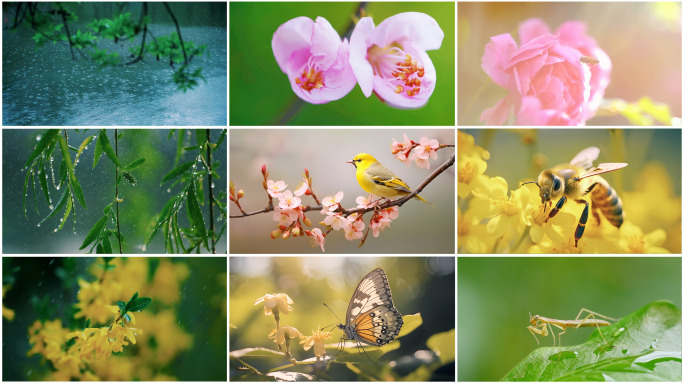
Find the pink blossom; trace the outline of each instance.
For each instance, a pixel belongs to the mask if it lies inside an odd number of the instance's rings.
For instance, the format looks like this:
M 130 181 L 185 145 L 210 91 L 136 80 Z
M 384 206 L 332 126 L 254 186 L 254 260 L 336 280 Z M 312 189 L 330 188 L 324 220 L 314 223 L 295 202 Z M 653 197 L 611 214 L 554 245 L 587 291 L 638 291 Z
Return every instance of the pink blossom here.
M 413 147 L 414 142 L 410 140 L 406 134 L 403 134 L 404 142 L 400 143 L 393 138 L 392 147 L 392 154 L 394 154 L 397 159 L 401 161 L 410 166 L 411 160 L 409 156 Z
M 294 192 L 294 193 L 296 196 L 300 196 L 304 195 L 308 191 L 308 187 L 309 187 L 308 183 L 305 179 L 301 184 L 299 184 L 297 188 Z
M 503 34 L 492 37 L 482 57 L 482 68 L 496 84 L 508 90 L 508 95 L 499 101 L 495 106 L 484 111 L 480 118 L 488 125 L 501 125 L 508 119 L 512 109 L 517 125 L 584 125 L 586 121 L 594 116 L 602 100 L 605 90 L 609 83 L 612 64 L 608 56 L 596 43 L 594 39 L 586 35 L 586 25 L 578 21 L 569 21 L 560 26 L 555 34 L 551 34 L 547 25 L 539 19 L 529 19 L 521 24 L 519 30 L 520 48 L 509 34 Z M 598 64 L 590 65 L 582 61 L 583 56 L 598 60 Z
M 287 183 L 286 185 L 284 181 L 279 181 L 275 182 L 272 180 L 268 180 L 267 183 L 267 191 L 269 195 L 276 198 L 280 196 L 285 189 L 287 188 Z
M 293 209 L 297 208 L 301 206 L 301 198 L 294 196 L 292 192 L 287 190 L 278 196 L 279 202 L 278 206 L 282 209 Z
M 324 224 L 331 226 L 335 230 L 339 230 L 343 228 L 348 225 L 348 220 L 338 213 L 327 212 L 327 216 L 324 220 Z
M 282 71 L 287 74 L 294 92 L 303 100 L 313 104 L 321 104 L 340 99 L 346 95 L 354 88 L 356 81 L 349 62 L 349 43 L 345 38 L 342 42 L 338 34 L 326 19 L 322 17 L 318 17 L 315 22 L 307 17 L 297 17 L 281 25 L 273 35 L 272 48 L 275 58 Z
M 371 202 L 369 198 L 370 197 L 362 196 L 358 196 L 355 201 L 357 203 L 357 207 L 355 208 L 366 208 L 375 205 L 375 202 Z
M 423 168 L 429 169 L 430 167 L 429 159 L 436 160 L 438 156 L 436 152 L 439 148 L 439 142 L 435 139 L 429 139 L 426 137 L 421 137 L 419 145 L 415 149 L 415 160 L 418 167 Z
M 277 225 L 288 227 L 298 219 L 303 218 L 303 213 L 301 207 L 297 209 L 285 209 L 278 207 L 274 207 L 273 220 L 279 224 Z
M 407 12 L 388 17 L 376 27 L 371 17 L 364 17 L 357 24 L 350 39 L 350 48 L 349 59 L 355 76 L 365 96 L 369 97 L 373 91 L 386 103 L 397 108 L 417 108 L 425 105 L 433 92 L 436 84 L 436 70 L 426 51 L 440 48 L 444 35 L 442 30 L 433 18 L 423 13 Z
M 322 204 L 324 207 L 325 212 L 331 212 L 337 210 L 342 199 L 344 195 L 343 191 L 339 191 L 334 197 L 332 196 L 327 196 L 322 200 Z
M 313 247 L 320 246 L 321 250 L 321 251 L 325 252 L 324 247 L 325 239 L 325 235 L 323 235 L 321 230 L 319 228 L 315 228 L 310 231 L 305 231 L 306 234 L 310 236 L 310 240 Z
M 362 220 L 357 220 L 358 214 L 354 213 L 348 217 L 348 224 L 344 227 L 345 233 L 345 238 L 350 241 L 362 238 L 363 236 L 363 230 L 366 226 Z

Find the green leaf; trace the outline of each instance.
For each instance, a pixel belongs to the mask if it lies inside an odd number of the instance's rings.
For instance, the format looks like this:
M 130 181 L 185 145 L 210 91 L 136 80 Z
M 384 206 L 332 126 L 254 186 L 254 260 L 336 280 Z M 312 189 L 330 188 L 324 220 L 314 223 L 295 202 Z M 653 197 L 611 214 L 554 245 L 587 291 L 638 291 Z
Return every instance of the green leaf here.
M 146 159 L 144 158 L 140 158 L 136 160 L 127 165 L 122 169 L 125 171 L 130 171 L 138 167 L 144 163 Z
M 33 152 L 31 154 L 25 164 L 25 167 L 28 167 L 52 142 L 59 133 L 59 129 L 50 129 L 44 133 Z
M 175 197 L 171 199 L 166 203 L 161 212 L 152 232 L 145 242 L 145 245 L 148 245 L 154 237 L 160 228 L 161 228 L 162 224 L 168 220 L 172 213 L 171 209 L 176 202 L 179 196 L 175 196 Z
M 73 189 L 74 195 L 79 202 L 83 207 L 83 208 L 87 209 L 87 207 L 85 201 L 83 192 L 79 182 L 72 170 L 71 175 L 71 177 L 70 177 Z
M 396 338 L 400 338 L 412 332 L 417 328 L 423 323 L 421 314 L 418 313 L 413 315 L 406 315 L 402 317 L 404 323 L 400 332 Z
M 103 146 L 102 148 L 101 142 L 98 135 L 97 139 L 96 140 L 96 144 L 94 154 L 93 165 L 93 169 L 96 167 L 97 163 L 98 163 L 103 151 Z
M 126 312 L 126 305 L 128 304 L 123 301 L 117 301 L 117 306 L 120 308 L 121 312 Z
M 104 252 L 103 253 L 107 254 L 111 254 L 113 253 L 111 244 L 109 238 L 109 233 L 105 233 L 103 237 L 103 242 L 102 240 L 103 248 Z
M 92 140 L 94 136 L 88 136 L 81 144 L 78 149 L 77 155 L 75 159 L 75 162 L 78 162 L 78 160 L 81 154 L 86 147 Z
M 47 180 L 45 164 L 45 159 L 41 158 L 40 162 L 39 160 L 38 171 L 39 180 L 45 199 L 49 207 L 51 204 Z
M 223 129 L 225 130 L 222 130 L 220 135 L 219 138 L 216 143 L 216 147 L 212 148 L 212 152 L 216 150 L 222 143 L 224 140 L 226 136 L 227 130 Z
M 682 381 L 681 352 L 682 348 L 681 319 L 681 311 L 672 303 L 665 301 L 656 301 L 628 315 L 609 326 L 601 327 L 601 333 L 609 344 L 604 342 L 596 329 L 585 344 L 564 347 L 559 355 L 559 347 L 544 347 L 536 349 L 506 375 L 501 381 Z
M 99 141 L 101 141 L 101 146 L 105 153 L 110 159 L 114 164 L 120 168 L 125 168 L 119 161 L 114 150 L 111 146 L 108 138 L 106 132 L 102 130 L 99 135 Z
M 181 175 L 190 169 L 194 165 L 195 161 L 191 161 L 186 163 L 185 163 L 178 166 L 165 175 L 162 180 L 160 184 L 161 185 L 171 180 L 172 180 Z
M 135 292 L 129 301 L 128 301 L 127 306 L 127 308 L 129 304 L 135 300 L 138 296 L 138 292 Z
M 129 172 L 122 172 L 121 176 L 126 179 L 127 182 L 133 186 L 137 185 L 137 181 L 133 175 Z
M 205 246 L 208 248 L 207 237 L 205 226 L 201 210 L 200 209 L 195 192 L 194 184 L 191 184 L 188 192 L 187 199 L 190 218 L 193 225 L 197 230 L 200 237 L 204 239 Z
M 144 297 L 140 297 L 135 299 L 130 302 L 129 303 L 127 307 L 127 311 L 133 312 L 142 310 L 143 309 L 148 306 L 151 302 L 151 298 Z
M 109 216 L 105 215 L 97 221 L 88 234 L 84 240 L 79 250 L 81 250 L 85 248 L 89 245 L 101 235 L 106 225 L 106 221 Z
M 177 144 L 176 153 L 174 161 L 174 165 L 175 167 L 178 163 L 180 159 L 182 152 L 185 135 L 185 129 L 179 129 L 178 132 L 178 139 Z
M 66 222 L 71 211 L 72 207 L 72 201 L 71 199 L 67 199 L 67 202 L 65 212 L 61 222 L 58 228 L 58 230 L 62 230 L 64 225 Z
M 435 334 L 429 337 L 426 344 L 440 359 L 443 365 L 455 361 L 455 344 L 456 336 L 455 329 L 451 329 L 450 331 L 443 332 Z
M 56 215 L 67 202 L 69 199 L 70 194 L 68 192 L 68 188 L 65 188 L 65 189 L 60 199 L 48 216 L 47 216 L 37 225 L 40 225 L 47 220 L 52 217 Z

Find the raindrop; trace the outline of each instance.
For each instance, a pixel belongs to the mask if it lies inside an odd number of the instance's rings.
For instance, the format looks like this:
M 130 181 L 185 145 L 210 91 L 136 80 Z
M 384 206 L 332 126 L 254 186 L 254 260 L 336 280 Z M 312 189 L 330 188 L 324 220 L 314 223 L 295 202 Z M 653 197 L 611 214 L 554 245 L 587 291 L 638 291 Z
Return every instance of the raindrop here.
M 42 136 L 41 135 L 37 135 L 36 137 L 36 141 L 40 141 L 42 138 Z
M 37 227 L 40 227 L 40 222 L 38 225 L 37 223 Z

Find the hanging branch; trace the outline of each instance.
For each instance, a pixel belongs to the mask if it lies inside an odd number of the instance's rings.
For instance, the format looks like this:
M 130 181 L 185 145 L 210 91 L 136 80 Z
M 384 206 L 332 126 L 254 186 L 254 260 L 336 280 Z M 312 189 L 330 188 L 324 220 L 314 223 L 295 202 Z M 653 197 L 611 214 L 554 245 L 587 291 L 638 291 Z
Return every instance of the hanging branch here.
M 74 60 L 76 60 L 76 57 L 73 50 L 73 43 L 71 39 L 71 35 L 69 30 L 68 21 L 67 23 L 66 13 L 67 13 L 64 9 L 60 9 L 58 12 L 61 16 L 64 25 L 68 40 L 69 44 L 69 46 L 73 61 Z
M 147 23 L 145 22 L 145 18 L 148 12 L 148 6 L 146 2 L 143 2 L 143 9 L 141 13 L 141 16 L 139 24 L 143 24 L 143 33 L 142 40 L 139 53 L 137 57 L 133 60 L 123 64 L 126 65 L 130 65 L 138 62 L 142 60 L 145 46 L 146 36 L 148 32 Z
M 212 169 L 211 148 L 209 144 L 211 143 L 210 136 L 211 129 L 206 129 L 206 139 L 207 143 L 206 148 L 207 153 L 208 177 L 209 208 L 210 224 L 211 242 L 211 251 L 214 255 L 216 253 L 215 244 L 215 239 L 214 216 L 213 210 L 214 204 L 213 188 L 212 173 Z
M 117 236 L 119 245 L 120 253 L 121 254 L 123 253 L 122 250 L 121 238 L 119 220 L 119 196 L 118 192 L 119 168 L 115 163 L 115 188 L 116 216 Z M 115 154 L 118 159 L 118 129 L 115 128 L 114 133 L 115 131 Z
M 187 66 L 188 60 L 185 48 L 181 34 L 179 23 L 177 21 L 167 2 L 163 2 L 163 3 L 174 23 L 177 31 L 180 43 L 184 58 L 184 62 Z

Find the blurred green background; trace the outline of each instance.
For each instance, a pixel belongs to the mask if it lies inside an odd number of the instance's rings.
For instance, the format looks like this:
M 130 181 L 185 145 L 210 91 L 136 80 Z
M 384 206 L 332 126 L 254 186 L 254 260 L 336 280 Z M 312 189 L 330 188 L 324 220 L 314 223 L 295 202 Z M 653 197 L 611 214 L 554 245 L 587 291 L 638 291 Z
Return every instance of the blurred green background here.
M 15 311 L 15 317 L 11 322 L 3 318 L 2 336 L 3 340 L 3 381 L 39 380 L 49 369 L 48 364 L 41 363 L 41 355 L 26 356 L 31 347 L 28 341 L 28 328 L 44 314 L 49 314 L 46 320 L 61 319 L 65 328 L 77 329 L 79 323 L 70 321 L 73 307 L 77 302 L 78 285 L 76 281 L 80 278 L 90 282 L 95 280 L 90 268 L 95 263 L 102 265 L 102 258 L 82 257 L 3 257 L 3 284 L 13 280 L 11 287 L 4 296 L 2 305 Z M 183 351 L 169 364 L 165 373 L 174 376 L 180 380 L 226 380 L 226 314 L 225 310 L 227 265 L 224 257 L 185 258 L 180 257 L 168 259 L 173 263 L 185 263 L 191 273 L 180 285 L 180 299 L 176 305 L 176 316 L 179 327 L 193 339 L 190 349 Z M 134 352 L 136 347 L 130 344 L 121 354 L 127 356 Z M 151 268 L 159 264 L 160 258 L 146 258 Z M 155 298 L 151 297 L 154 303 L 142 312 L 155 310 Z M 36 300 L 44 304 L 37 306 L 31 304 Z M 150 296 L 144 292 L 139 292 L 141 297 Z M 144 331 L 139 338 L 146 338 Z
M 500 176 L 505 178 L 510 191 L 516 189 L 520 182 L 536 180 L 541 170 L 568 162 L 584 148 L 595 146 L 600 149 L 599 159 L 594 164 L 613 162 L 628 162 L 628 167 L 602 175 L 616 190 L 622 199 L 626 220 L 633 221 L 638 218 L 637 224 L 647 233 L 657 228 L 663 228 L 668 232 L 665 247 L 675 254 L 681 252 L 681 216 L 675 217 L 682 208 L 663 213 L 664 199 L 675 205 L 678 200 L 681 208 L 682 178 L 682 138 L 680 129 L 631 129 L 619 130 L 597 129 L 520 129 L 516 130 L 496 129 L 475 129 L 462 131 L 474 136 L 475 144 L 484 147 L 492 156 L 487 162 L 486 176 Z M 650 191 L 657 188 L 658 194 L 652 193 L 648 201 L 634 193 L 642 188 Z M 650 179 L 655 173 L 652 165 L 663 171 L 662 178 Z M 630 199 L 630 192 L 634 198 Z
M 265 294 L 286 293 L 293 301 L 293 311 L 286 315 L 281 314 L 281 324 L 296 327 L 302 334 L 309 335 L 319 327 L 327 327 L 338 324 L 337 316 L 344 322 L 348 303 L 357 285 L 364 276 L 375 268 L 382 268 L 387 274 L 395 307 L 403 316 L 418 313 L 422 314 L 423 324 L 411 333 L 399 339 L 400 347 L 383 356 L 380 365 L 387 359 L 396 361 L 395 371 L 404 377 L 419 366 L 406 365 L 408 357 L 417 356 L 426 348 L 425 342 L 432 335 L 453 329 L 455 321 L 454 292 L 455 288 L 454 257 L 415 258 L 411 257 L 345 257 L 272 258 L 260 257 L 230 257 L 229 298 L 229 323 L 237 327 L 230 330 L 230 351 L 253 347 L 277 349 L 276 344 L 266 336 L 276 326 L 273 316 L 264 316 L 264 304 L 254 305 L 254 301 Z M 286 364 L 286 360 L 273 360 L 269 358 L 249 358 L 247 363 L 262 371 Z M 331 378 L 336 381 L 354 380 L 357 376 L 333 363 Z M 443 366 L 432 379 L 451 381 L 455 379 L 453 363 Z M 297 340 L 291 348 L 294 358 L 300 360 L 313 357 L 313 350 L 303 351 Z M 326 344 L 336 344 L 342 335 L 342 331 L 335 329 Z M 236 374 L 235 367 L 231 366 L 231 378 Z M 335 315 L 321 304 L 326 302 Z
M 437 71 L 437 85 L 428 103 L 422 108 L 411 110 L 395 109 L 384 104 L 374 94 L 367 99 L 358 86 L 342 99 L 321 105 L 315 105 L 304 102 L 301 110 L 288 122 L 276 122 L 299 99 L 292 90 L 286 74 L 281 71 L 274 58 L 271 43 L 274 33 L 280 25 L 295 17 L 306 16 L 314 20 L 319 16 L 326 18 L 339 34 L 343 34 L 352 21 L 352 16 L 357 10 L 359 2 L 264 2 L 231 2 L 229 7 L 230 17 L 230 125 L 261 125 L 280 124 L 307 125 L 455 125 L 455 87 L 454 64 L 455 51 L 454 2 L 371 2 L 366 5 L 366 15 L 372 17 L 376 25 L 389 17 L 402 12 L 420 12 L 428 14 L 437 21 L 445 36 L 440 49 L 427 52 Z
M 577 20 L 585 22 L 587 26 L 587 34 L 595 39 L 599 47 L 603 49 L 611 59 L 613 66 L 610 84 L 605 93 L 605 98 L 621 98 L 632 103 L 647 95 L 654 101 L 668 104 L 673 116 L 682 117 L 682 53 L 681 2 L 460 2 L 458 8 L 458 63 L 459 125 L 482 125 L 480 114 L 506 95 L 507 91 L 495 84 L 481 68 L 481 60 L 485 46 L 493 36 L 509 32 L 519 44 L 518 25 L 531 17 L 542 18 L 553 32 L 566 21 Z M 623 125 L 629 122 L 623 117 L 619 116 L 590 118 L 587 125 Z
M 609 317 L 620 318 L 655 300 L 670 300 L 681 309 L 682 262 L 680 257 L 665 258 L 579 257 L 555 258 L 533 257 L 527 258 L 461 257 L 458 261 L 458 381 L 498 381 L 512 368 L 538 346 L 528 329 L 530 313 L 565 320 L 573 320 L 583 307 Z M 562 345 L 567 346 L 583 343 L 595 329 L 569 329 L 562 337 Z M 549 336 L 539 339 L 541 346 L 548 347 L 554 344 Z
M 391 152 L 392 138 L 403 141 L 403 133 L 417 143 L 422 136 L 436 139 L 442 144 L 454 144 L 454 130 L 388 130 L 384 129 L 300 130 L 230 129 L 230 179 L 237 188 L 245 190 L 245 197 L 239 200 L 244 210 L 248 212 L 264 208 L 268 203 L 266 193 L 262 186 L 261 166 L 265 164 L 270 174 L 268 179 L 284 181 L 292 192 L 303 180 L 304 168 L 308 168 L 313 184 L 313 190 L 319 199 L 334 195 L 339 191 L 344 191 L 343 205 L 347 210 L 356 206 L 356 196 L 369 196 L 356 182 L 354 165 L 345 163 L 359 153 L 369 153 L 414 189 L 454 153 L 454 147 L 437 150 L 438 160 L 430 160 L 430 170 L 416 167 L 415 163 L 408 167 L 394 158 Z M 432 207 L 414 198 L 400 208 L 400 216 L 375 239 L 370 233 L 363 247 L 358 248 L 359 240 L 351 242 L 345 239 L 343 231 L 333 231 L 326 238 L 325 249 L 327 253 L 436 253 L 453 254 L 455 241 L 454 192 L 454 167 L 450 167 L 436 178 L 421 192 L 421 196 L 436 205 Z M 320 248 L 311 248 L 308 237 L 271 240 L 270 233 L 277 228 L 271 212 L 247 217 L 230 219 L 230 241 L 231 253 L 321 253 Z M 318 212 L 310 211 L 307 216 L 317 228 L 322 228 L 317 224 L 325 218 Z M 315 205 L 314 200 L 309 196 L 302 196 L 302 205 Z M 229 211 L 231 215 L 239 215 L 239 211 L 232 202 Z M 367 213 L 364 217 L 367 228 L 370 217 Z
M 39 213 L 37 214 L 30 185 L 26 202 L 28 218 L 24 217 L 21 197 L 26 171 L 22 170 L 26 161 L 38 142 L 36 138 L 46 130 L 26 129 L 3 129 L 3 199 L 3 253 L 84 253 L 88 249 L 78 250 L 88 232 L 102 215 L 102 209 L 114 199 L 114 164 L 103 154 L 97 166 L 93 170 L 94 140 L 84 151 L 75 170 L 84 192 L 87 211 L 77 203 L 75 234 L 72 215 L 61 231 L 53 232 L 63 215 L 63 211 L 38 227 L 37 224 L 51 212 L 37 182 L 36 190 Z M 123 253 L 164 253 L 163 232 L 158 233 L 144 251 L 143 244 L 152 231 L 158 215 L 169 198 L 179 192 L 179 186 L 170 183 L 160 186 L 161 179 L 173 168 L 178 136 L 167 139 L 170 130 L 156 129 L 118 129 L 124 135 L 119 141 L 119 157 L 122 163 L 127 164 L 140 157 L 146 157 L 146 162 L 131 173 L 137 178 L 137 185 L 133 186 L 122 180 L 118 193 L 123 200 L 119 207 L 121 233 L 126 241 L 123 245 Z M 215 181 L 214 197 L 221 190 L 227 191 L 226 173 L 227 145 L 225 141 L 212 155 L 212 159 L 221 162 L 216 172 L 222 178 Z M 68 130 L 69 145 L 77 148 L 86 137 L 95 134 L 96 130 Z M 62 154 L 57 149 L 53 152 L 56 182 L 59 182 L 59 162 Z M 193 160 L 198 153 L 196 149 L 182 154 L 179 164 Z M 217 245 L 217 253 L 225 253 L 227 248 L 225 233 Z M 186 130 L 190 135 L 185 138 L 186 146 L 196 145 L 195 133 L 190 130 Z M 55 203 L 61 195 L 49 182 L 51 200 Z M 213 208 L 216 228 L 220 228 L 222 221 L 217 208 Z M 181 227 L 189 227 L 189 221 L 182 213 L 179 217 Z M 212 143 L 219 139 L 220 130 L 211 130 Z M 201 207 L 208 228 L 208 203 Z M 106 132 L 114 148 L 114 130 L 110 129 Z M 48 169 L 48 179 L 52 178 Z

